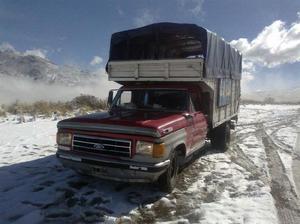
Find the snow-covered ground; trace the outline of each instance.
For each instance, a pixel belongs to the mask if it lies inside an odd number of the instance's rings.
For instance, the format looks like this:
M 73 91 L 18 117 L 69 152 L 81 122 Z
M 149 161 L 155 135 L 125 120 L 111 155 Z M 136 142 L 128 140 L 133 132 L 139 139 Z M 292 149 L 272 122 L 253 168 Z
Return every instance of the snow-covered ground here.
M 210 148 L 208 143 L 204 151 L 195 157 L 193 163 L 189 164 L 179 175 L 177 187 L 172 194 L 160 193 L 155 185 L 121 183 L 106 181 L 91 177 L 82 177 L 70 170 L 62 167 L 55 157 L 55 150 L 56 121 L 50 118 L 46 119 L 41 118 L 23 123 L 19 123 L 16 117 L 0 118 L 0 223 L 82 223 L 86 222 L 95 223 L 228 223 L 279 223 L 280 219 L 275 204 L 278 202 L 272 190 L 273 178 L 270 166 L 267 139 L 273 142 L 284 166 L 286 172 L 294 186 L 292 165 L 294 148 L 299 128 L 300 106 L 272 105 L 242 105 L 240 109 L 239 124 L 232 137 L 231 149 L 225 153 L 219 153 Z M 30 120 L 30 116 L 25 119 Z
M 24 118 L 29 122 L 21 123 L 18 121 L 18 117 L 10 116 L 7 121 L 3 119 L 0 122 L 1 137 L 0 138 L 0 151 L 1 155 L 0 160 L 0 165 L 1 167 L 28 161 L 33 160 L 54 154 L 55 149 L 56 127 L 56 122 L 51 119 L 38 119 L 34 121 L 29 117 Z
M 278 153 L 286 171 L 286 173 L 294 187 L 295 186 L 292 169 L 292 159 L 296 143 L 297 136 L 300 131 L 299 116 L 300 118 L 300 107 L 296 105 L 292 106 L 278 105 L 255 105 L 257 106 L 252 105 L 250 106 L 245 106 L 244 108 L 257 113 L 257 119 L 263 126 L 266 132 L 273 141 L 279 148 Z M 242 112 L 240 116 L 243 116 Z

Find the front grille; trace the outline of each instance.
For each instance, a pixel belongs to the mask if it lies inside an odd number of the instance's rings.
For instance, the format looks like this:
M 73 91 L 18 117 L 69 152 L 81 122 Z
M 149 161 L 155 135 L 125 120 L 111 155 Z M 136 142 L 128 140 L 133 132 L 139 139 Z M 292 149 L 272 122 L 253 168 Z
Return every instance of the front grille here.
M 131 155 L 131 141 L 129 140 L 112 139 L 108 138 L 98 137 L 88 136 L 78 135 L 74 135 L 73 138 L 73 149 L 75 150 L 89 152 L 100 154 L 116 156 L 125 157 L 130 157 Z

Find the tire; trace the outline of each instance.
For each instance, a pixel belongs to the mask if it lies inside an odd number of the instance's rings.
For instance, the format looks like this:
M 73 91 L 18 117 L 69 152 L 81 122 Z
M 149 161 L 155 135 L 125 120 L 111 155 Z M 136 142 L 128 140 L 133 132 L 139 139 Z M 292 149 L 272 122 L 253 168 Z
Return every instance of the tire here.
M 159 187 L 161 191 L 168 193 L 171 193 L 175 187 L 178 171 L 179 166 L 178 161 L 178 152 L 176 151 L 171 155 L 170 160 L 170 164 L 167 170 L 159 177 L 158 182 Z
M 229 149 L 230 143 L 230 126 L 229 122 L 226 122 L 224 123 L 212 130 L 211 137 L 211 144 L 213 148 L 219 150 L 217 151 L 225 152 Z
M 75 170 L 74 168 L 74 170 L 78 176 L 83 177 L 90 177 L 91 175 L 80 170 Z

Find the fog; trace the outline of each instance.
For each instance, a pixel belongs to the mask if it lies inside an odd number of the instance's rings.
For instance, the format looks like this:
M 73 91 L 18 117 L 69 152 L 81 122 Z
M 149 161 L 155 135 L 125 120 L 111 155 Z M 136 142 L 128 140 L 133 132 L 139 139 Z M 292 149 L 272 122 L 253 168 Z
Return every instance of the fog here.
M 53 101 L 66 101 L 71 99 L 81 94 L 88 94 L 105 99 L 107 96 L 110 89 L 120 87 L 116 83 L 107 81 L 107 76 L 98 79 L 94 78 L 95 79 L 89 81 L 88 84 L 84 84 L 75 86 L 67 86 L 63 84 L 48 84 L 40 82 L 34 81 L 28 78 L 20 78 L 4 76 L 0 76 L 0 104 L 9 104 L 14 102 L 18 100 L 22 102 L 28 102 L 28 103 L 40 100 Z
M 10 104 L 18 100 L 22 102 L 32 103 L 39 100 L 43 100 L 55 102 L 60 101 L 68 101 L 81 94 L 86 94 L 93 95 L 102 99 L 106 98 L 110 89 L 119 88 L 119 85 L 114 82 L 107 81 L 107 75 L 102 73 L 83 84 L 75 86 L 68 86 L 65 84 L 53 83 L 55 84 L 47 84 L 43 82 L 33 81 L 32 79 L 23 77 L 1 76 L 0 74 L 0 104 Z M 248 99 L 262 101 L 267 97 L 273 97 L 276 101 L 291 102 L 300 102 L 300 88 L 284 89 L 286 88 L 278 88 L 278 83 L 274 79 L 273 85 L 277 84 L 275 88 L 258 88 L 254 91 L 245 91 L 245 85 L 249 85 L 252 80 L 247 80 L 246 82 L 242 82 L 242 99 Z

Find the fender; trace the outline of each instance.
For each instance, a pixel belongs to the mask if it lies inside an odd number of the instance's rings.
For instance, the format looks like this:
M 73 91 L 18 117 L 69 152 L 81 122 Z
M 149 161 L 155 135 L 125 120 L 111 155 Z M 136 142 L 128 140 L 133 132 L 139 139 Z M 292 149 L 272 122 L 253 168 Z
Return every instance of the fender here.
M 163 143 L 164 141 L 167 151 L 166 155 L 168 159 L 172 151 L 173 150 L 179 146 L 182 145 L 186 148 L 186 144 L 187 134 L 185 128 L 182 128 L 178 130 L 167 135 L 162 138 L 161 139 Z

